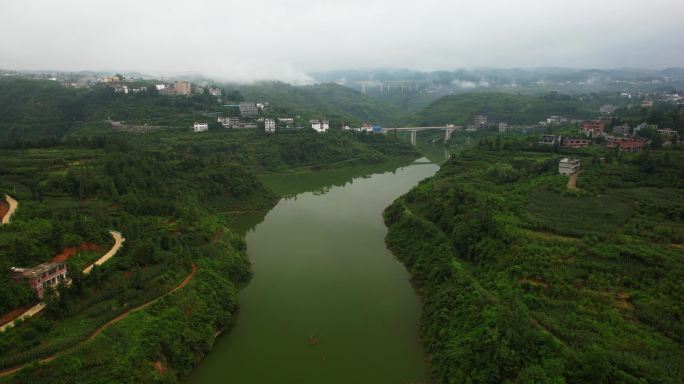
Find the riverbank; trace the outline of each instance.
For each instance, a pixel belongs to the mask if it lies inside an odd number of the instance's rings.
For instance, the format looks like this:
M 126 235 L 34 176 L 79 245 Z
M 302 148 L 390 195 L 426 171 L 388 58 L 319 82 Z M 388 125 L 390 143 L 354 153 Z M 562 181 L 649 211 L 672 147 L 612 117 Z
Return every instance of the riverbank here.
M 384 211 L 389 231 L 385 240 L 399 260 L 404 263 L 423 298 L 422 334 L 429 357 L 430 370 L 436 382 L 613 382 L 617 383 L 648 382 L 677 383 L 684 373 L 684 353 L 681 324 L 676 314 L 684 292 L 674 288 L 683 277 L 682 252 L 667 245 L 684 238 L 679 217 L 665 213 L 684 209 L 681 200 L 670 206 L 683 192 L 681 153 L 674 151 L 627 156 L 619 161 L 594 163 L 583 157 L 582 189 L 567 189 L 567 179 L 556 172 L 560 155 L 482 147 L 468 150 L 447 162 L 436 175 L 404 195 Z M 648 167 L 649 160 L 667 164 L 654 170 Z M 659 351 L 653 354 L 644 354 L 645 350 Z

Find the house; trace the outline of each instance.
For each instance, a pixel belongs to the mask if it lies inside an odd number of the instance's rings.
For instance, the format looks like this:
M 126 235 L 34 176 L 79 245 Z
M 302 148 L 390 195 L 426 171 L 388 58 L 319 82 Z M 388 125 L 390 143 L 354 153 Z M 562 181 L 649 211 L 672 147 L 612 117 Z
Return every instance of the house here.
M 614 112 L 619 108 L 613 105 L 607 104 L 600 107 L 600 113 L 604 115 L 609 115 L 614 113 Z
M 195 122 L 193 125 L 193 131 L 196 132 L 200 132 L 207 131 L 208 129 L 208 123 L 204 122 Z
M 672 137 L 677 136 L 678 132 L 670 128 L 664 128 L 662 129 L 657 129 L 657 131 L 659 134 L 668 138 Z
M 310 120 L 311 126 L 311 128 L 320 133 L 322 132 L 326 132 L 329 128 L 329 122 L 326 120 L 318 121 L 320 120 Z
M 565 123 L 567 122 L 567 118 L 561 116 L 557 116 L 553 115 L 555 116 L 551 116 L 546 119 L 546 125 L 556 125 L 560 124 Z
M 294 118 L 288 117 L 278 117 L 278 122 L 282 124 L 290 124 L 294 123 Z
M 174 85 L 174 89 L 176 94 L 181 95 L 190 95 L 191 93 L 191 83 L 186 81 L 176 81 Z
M 562 158 L 559 163 L 559 173 L 563 175 L 570 175 L 580 170 L 580 160 L 576 158 Z
M 544 134 L 539 140 L 538 144 L 541 145 L 551 146 L 560 145 L 563 138 L 559 135 L 554 135 Z
M 634 127 L 633 132 L 635 134 L 639 133 L 642 130 L 648 128 L 648 125 L 644 122 L 642 122 L 642 123 Z
M 641 152 L 646 144 L 645 140 L 623 140 L 618 143 L 618 148 L 619 152 L 628 152 L 632 153 Z
M 255 103 L 249 102 L 240 102 L 239 105 L 240 115 L 243 117 L 253 117 L 258 115 L 258 109 Z
M 11 275 L 15 282 L 26 282 L 37 294 L 39 298 L 42 298 L 47 288 L 50 287 L 54 288 L 60 283 L 67 279 L 67 267 L 66 263 L 47 262 L 31 268 L 11 268 Z
M 239 125 L 240 121 L 238 117 L 218 117 L 217 119 L 218 123 L 222 125 L 225 128 L 231 128 L 236 127 Z
M 645 108 L 649 108 L 653 107 L 654 102 L 651 100 L 644 100 L 641 105 L 641 106 Z
M 510 131 L 510 128 L 508 124 L 504 122 L 500 122 L 498 126 L 499 133 L 504 133 Z
M 487 117 L 482 115 L 478 115 L 473 118 L 473 125 L 474 125 L 478 128 L 486 128 L 487 124 Z
M 222 92 L 221 88 L 215 87 L 210 87 L 209 89 L 209 93 L 213 96 L 217 97 L 221 97 L 222 93 Z
M 631 129 L 627 123 L 624 124 L 620 126 L 614 126 L 613 129 L 613 134 L 616 135 L 625 136 L 623 135 L 628 135 L 631 133 Z
M 366 122 L 365 121 L 361 128 L 361 131 L 372 132 L 373 127 L 370 123 Z
M 566 138 L 568 137 L 564 138 L 562 142 L 563 147 L 568 148 L 581 148 L 588 147 L 591 143 L 592 141 L 588 139 Z
M 268 118 L 264 120 L 265 128 L 265 132 L 268 133 L 274 133 L 276 129 L 276 123 L 275 119 Z
M 583 122 L 580 129 L 580 133 L 586 136 L 595 136 L 604 134 L 605 127 L 605 123 L 599 120 L 591 121 Z

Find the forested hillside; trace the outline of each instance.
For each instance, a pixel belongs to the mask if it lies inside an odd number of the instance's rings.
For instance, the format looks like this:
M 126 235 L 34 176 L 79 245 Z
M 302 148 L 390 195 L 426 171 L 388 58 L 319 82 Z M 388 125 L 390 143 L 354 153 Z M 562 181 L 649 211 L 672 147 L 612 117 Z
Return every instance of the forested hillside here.
M 230 232 L 220 218 L 211 214 L 219 200 L 222 211 L 238 206 L 243 210 L 271 206 L 278 198 L 247 170 L 216 155 L 199 157 L 191 153 L 160 150 L 124 142 L 111 143 L 107 148 L 72 147 L 2 152 L 0 192 L 13 194 L 20 206 L 11 224 L 0 227 L 0 258 L 3 271 L 0 281 L 0 309 L 4 313 L 10 309 L 30 306 L 38 301 L 35 293 L 11 281 L 8 272 L 10 265 L 27 267 L 49 260 L 67 248 L 90 244 L 88 252 L 79 252 L 67 260 L 72 285 L 58 285 L 58 294 L 48 293 L 45 299 L 47 306 L 42 316 L 32 318 L 5 332 L 0 339 L 0 367 L 5 368 L 17 367 L 35 360 L 57 356 L 48 366 L 36 366 L 10 377 L 12 382 L 97 382 L 108 381 L 149 382 L 161 377 L 152 364 L 158 362 L 174 378 L 184 376 L 212 346 L 214 333 L 230 324 L 236 305 L 236 288 L 249 279 L 250 273 L 243 240 Z M 125 247 L 108 262 L 87 275 L 81 273 L 82 268 L 111 246 L 110 229 L 119 230 L 126 239 Z M 128 311 L 160 297 L 165 297 L 144 311 L 137 312 L 90 341 L 102 325 Z M 176 294 L 164 296 L 185 279 L 188 284 Z
M 215 333 L 230 326 L 237 307 L 237 291 L 251 276 L 244 240 L 229 229 L 227 224 L 239 213 L 270 208 L 279 198 L 256 177 L 258 173 L 309 170 L 361 164 L 376 164 L 391 159 L 416 157 L 411 145 L 392 135 L 369 135 L 338 131 L 318 134 L 310 130 L 285 130 L 269 136 L 261 130 L 231 130 L 220 128 L 197 134 L 183 129 L 160 129 L 146 133 L 115 132 L 103 119 L 141 119 L 160 124 L 184 124 L 214 107 L 218 101 L 203 96 L 165 97 L 153 94 L 121 95 L 106 89 L 76 90 L 41 81 L 2 81 L 0 87 L 14 95 L 1 104 L 0 197 L 10 193 L 20 204 L 9 225 L 0 226 L 0 305 L 0 314 L 10 319 L 40 301 L 34 291 L 10 279 L 10 267 L 27 267 L 66 257 L 71 285 L 60 284 L 56 292 L 48 290 L 44 312 L 6 331 L 0 338 L 0 375 L 14 373 L 0 381 L 22 383 L 75 382 L 83 383 L 175 381 L 184 378 L 212 347 Z M 120 231 L 126 240 L 122 249 L 105 264 L 86 275 L 80 272 L 113 245 L 109 230 Z M 48 364 L 30 365 L 37 360 Z
M 684 375 L 684 301 L 684 154 L 679 148 L 618 157 L 613 154 L 588 151 L 560 153 L 529 152 L 527 142 L 483 140 L 482 145 L 449 160 L 435 177 L 424 181 L 385 210 L 385 220 L 390 229 L 385 241 L 410 272 L 424 299 L 422 330 L 433 376 L 436 383 L 679 383 Z M 557 174 L 558 159 L 569 153 L 582 156 L 583 167 L 574 190 L 566 188 L 567 178 Z
M 385 125 L 395 122 L 403 112 L 389 103 L 385 103 L 363 95 L 359 92 L 343 86 L 332 83 L 319 84 L 310 86 L 295 86 L 278 82 L 264 82 L 239 88 L 246 99 L 268 101 L 275 110 L 280 111 L 294 113 L 298 115 L 314 118 L 327 118 L 338 126 L 343 122 L 351 126 L 359 126 L 365 121 Z
M 574 96 L 552 93 L 541 96 L 533 96 L 502 93 L 469 93 L 457 95 L 444 96 L 409 118 L 410 123 L 421 126 L 453 124 L 458 125 L 464 125 L 477 115 L 486 115 L 491 122 L 506 122 L 510 124 L 533 124 L 551 115 L 557 115 L 569 118 L 590 118 L 595 116 L 601 101 L 593 100 L 591 96 Z

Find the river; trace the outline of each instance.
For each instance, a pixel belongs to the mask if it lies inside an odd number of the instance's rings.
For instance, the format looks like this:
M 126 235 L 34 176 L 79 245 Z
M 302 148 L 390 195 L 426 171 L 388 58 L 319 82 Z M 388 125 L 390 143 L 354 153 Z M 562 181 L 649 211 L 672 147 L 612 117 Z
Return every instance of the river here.
M 234 326 L 217 339 L 214 349 L 193 372 L 187 383 L 283 384 L 390 383 L 394 384 L 427 382 L 428 374 L 419 337 L 420 299 L 410 284 L 408 273 L 386 248 L 384 242 L 386 231 L 381 214 L 385 207 L 420 181 L 434 174 L 439 166 L 422 159 L 410 165 L 351 179 L 342 183 L 325 182 L 328 186 L 282 199 L 255 225 L 253 217 L 245 219 L 247 248 L 255 275 L 239 295 L 240 307 Z M 297 184 L 297 177 L 292 177 L 291 184 Z M 277 180 L 282 189 L 285 181 Z

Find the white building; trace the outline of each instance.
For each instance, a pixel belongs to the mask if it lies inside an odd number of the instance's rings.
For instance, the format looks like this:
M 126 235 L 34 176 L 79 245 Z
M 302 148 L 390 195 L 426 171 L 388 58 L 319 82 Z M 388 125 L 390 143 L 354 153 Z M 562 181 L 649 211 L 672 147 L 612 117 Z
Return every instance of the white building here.
M 482 115 L 478 115 L 473 118 L 473 125 L 477 126 L 479 128 L 486 128 L 488 121 L 487 117 Z
M 570 175 L 580 170 L 580 160 L 576 158 L 562 158 L 559 163 L 559 173 L 563 175 Z
M 193 125 L 193 130 L 194 132 L 198 132 L 207 131 L 208 129 L 208 123 L 204 122 L 195 122 Z
M 329 130 L 329 122 L 326 120 L 321 121 L 317 120 L 310 120 L 311 126 L 311 128 L 320 133 L 325 132 Z
M 268 118 L 264 120 L 265 128 L 265 132 L 268 133 L 274 133 L 276 129 L 276 124 L 275 119 Z
M 222 91 L 221 88 L 215 87 L 210 87 L 209 89 L 209 93 L 213 96 L 219 97 L 222 95 Z
M 510 129 L 509 125 L 508 124 L 504 122 L 500 122 L 498 126 L 498 129 L 500 133 L 504 133 L 509 131 Z

